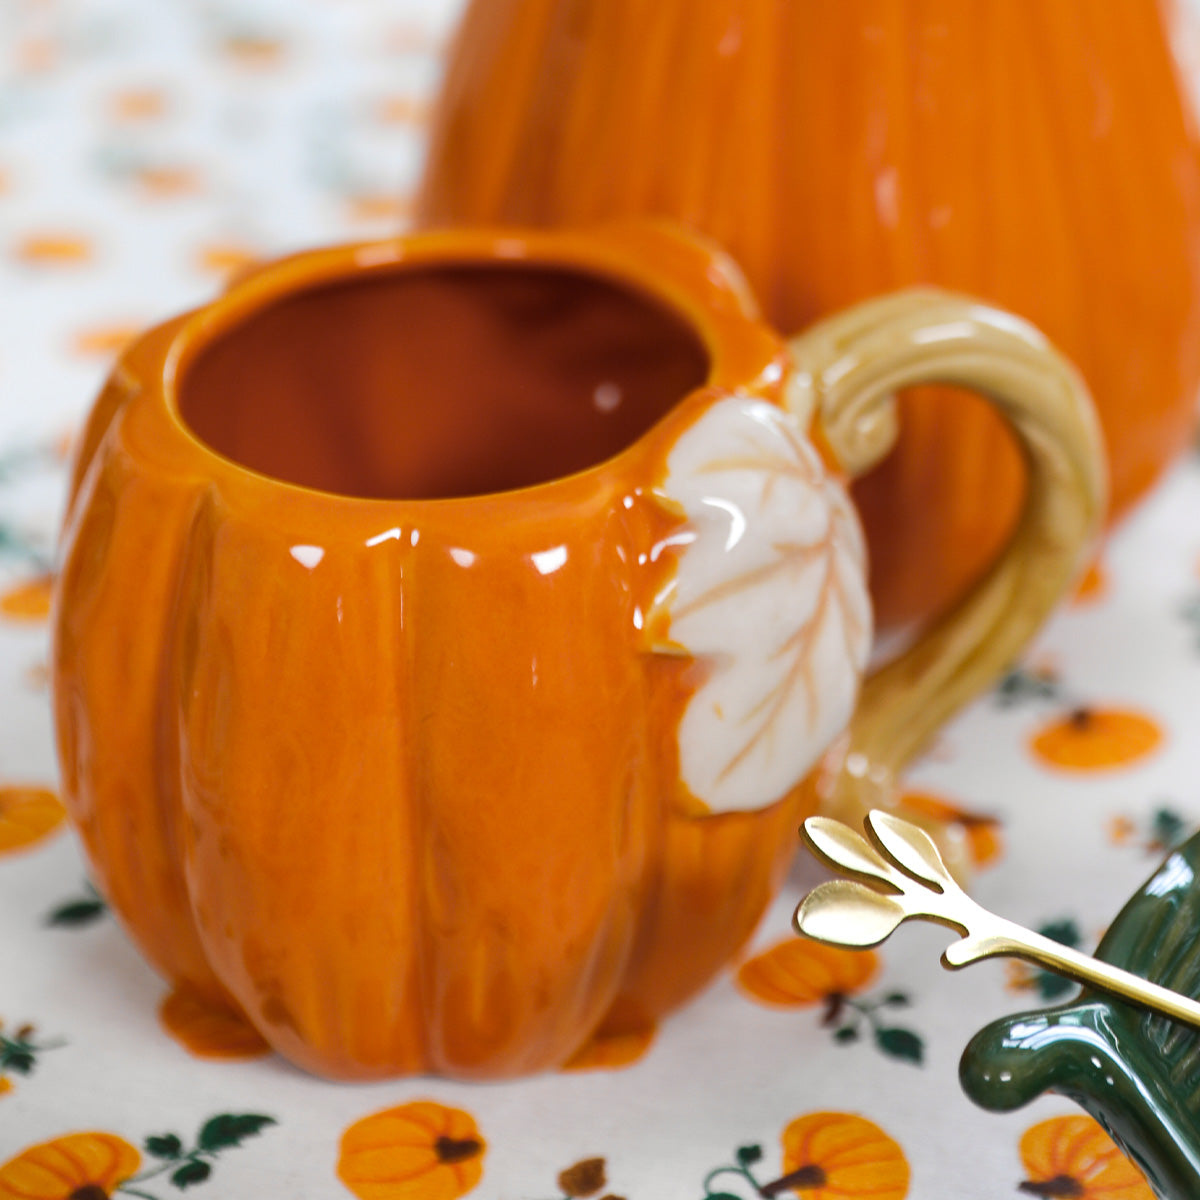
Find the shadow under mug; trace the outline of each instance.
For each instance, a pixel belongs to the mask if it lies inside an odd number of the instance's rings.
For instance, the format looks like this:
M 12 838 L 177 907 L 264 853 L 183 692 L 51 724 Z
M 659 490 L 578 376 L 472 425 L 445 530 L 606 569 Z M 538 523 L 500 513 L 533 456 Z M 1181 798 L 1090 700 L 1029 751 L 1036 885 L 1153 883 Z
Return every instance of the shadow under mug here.
M 745 943 L 787 869 L 800 819 L 821 804 L 842 814 L 886 800 L 896 772 L 954 710 L 1007 665 L 1074 577 L 1102 515 L 1102 458 L 1089 400 L 1074 371 L 1025 323 L 969 300 L 932 291 L 894 295 L 832 317 L 789 348 L 761 322 L 735 266 L 713 247 L 656 225 L 638 224 L 582 233 L 455 231 L 310 252 L 263 267 L 206 307 L 150 331 L 122 356 L 91 416 L 76 463 L 55 612 L 55 707 L 66 802 L 107 898 L 152 965 L 196 998 L 239 1011 L 287 1058 L 322 1075 L 355 1079 L 415 1072 L 488 1079 L 558 1066 L 596 1032 L 641 1029 L 694 994 Z M 956 610 L 860 687 L 872 637 L 861 532 L 843 486 L 888 449 L 893 390 L 932 379 L 976 388 L 1009 420 L 1030 462 L 1030 484 L 1021 527 L 989 575 Z

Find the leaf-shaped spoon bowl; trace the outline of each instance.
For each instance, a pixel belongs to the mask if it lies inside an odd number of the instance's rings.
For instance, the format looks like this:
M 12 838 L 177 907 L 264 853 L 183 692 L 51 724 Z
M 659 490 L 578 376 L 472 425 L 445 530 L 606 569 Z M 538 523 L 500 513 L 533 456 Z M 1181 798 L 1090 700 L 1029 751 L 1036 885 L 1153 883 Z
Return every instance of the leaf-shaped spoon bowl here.
M 1140 1166 L 1161 1200 L 1196 1200 L 1200 1195 L 1200 1031 L 1096 989 L 1084 989 L 1073 1002 L 1007 1017 L 988 1025 L 970 1041 L 959 1066 L 962 1087 L 975 1102 L 992 1111 L 1008 1111 L 1022 1106 L 1044 1092 L 1055 1092 L 1073 1099 L 1102 1123 L 1125 1153 Z M 1200 837 L 1198 833 L 1171 855 L 1121 910 L 1097 949 L 1095 957 L 1193 998 L 1200 998 Z

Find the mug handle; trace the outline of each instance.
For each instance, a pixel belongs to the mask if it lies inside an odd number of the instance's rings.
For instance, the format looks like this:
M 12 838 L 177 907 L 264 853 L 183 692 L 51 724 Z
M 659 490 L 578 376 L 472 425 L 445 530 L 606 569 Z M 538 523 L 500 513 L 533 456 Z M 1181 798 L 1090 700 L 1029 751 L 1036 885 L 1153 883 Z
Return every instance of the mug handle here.
M 926 629 L 912 646 L 866 679 L 850 726 L 844 762 L 824 784 L 825 811 L 857 825 L 868 808 L 888 806 L 900 771 L 950 716 L 990 685 L 1020 652 L 1076 578 L 1101 527 L 1107 489 L 1101 434 L 1088 391 L 1076 369 L 1028 322 L 973 299 L 935 289 L 910 289 L 860 304 L 820 322 L 790 343 L 797 367 L 787 404 L 796 412 L 815 416 L 814 428 L 850 477 L 864 473 L 891 449 L 898 426 L 893 392 L 914 385 L 934 383 L 965 387 L 990 401 L 1017 439 L 1027 467 L 1026 497 L 1015 532 L 988 572 L 955 606 Z

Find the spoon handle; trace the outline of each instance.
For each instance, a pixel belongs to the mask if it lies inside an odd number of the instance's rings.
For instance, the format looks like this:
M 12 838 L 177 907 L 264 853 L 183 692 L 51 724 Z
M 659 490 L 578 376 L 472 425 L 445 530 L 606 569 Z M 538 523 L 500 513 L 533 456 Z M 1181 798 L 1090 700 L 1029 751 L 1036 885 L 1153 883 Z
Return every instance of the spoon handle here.
M 1004 956 L 1018 958 L 1087 986 L 1097 989 L 1200 1029 L 1200 1002 L 1094 957 L 1052 940 L 980 908 L 981 912 L 993 925 L 983 940 L 988 946 L 972 954 L 970 944 L 976 940 L 971 934 L 965 940 L 966 957 L 958 953 L 944 956 L 947 965 L 954 969 L 988 957 Z

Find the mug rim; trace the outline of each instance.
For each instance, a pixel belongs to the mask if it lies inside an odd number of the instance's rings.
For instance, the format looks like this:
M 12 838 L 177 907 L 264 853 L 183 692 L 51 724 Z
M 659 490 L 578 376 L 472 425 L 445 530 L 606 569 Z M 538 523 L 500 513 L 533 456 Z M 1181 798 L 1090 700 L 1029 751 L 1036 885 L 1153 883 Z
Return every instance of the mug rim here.
M 595 481 L 638 453 L 678 412 L 689 396 L 715 388 L 740 393 L 759 385 L 782 385 L 787 351 L 782 338 L 766 325 L 738 265 L 715 243 L 663 222 L 638 220 L 607 225 L 590 230 L 552 231 L 506 228 L 419 231 L 384 239 L 323 246 L 275 259 L 246 273 L 220 295 L 181 317 L 147 371 L 173 430 L 191 449 L 233 476 L 327 501 L 372 506 L 444 506 L 523 496 L 538 497 L 566 485 Z M 651 300 L 680 322 L 702 350 L 707 360 L 705 377 L 621 450 L 584 468 L 516 488 L 441 497 L 370 497 L 312 487 L 265 473 L 226 455 L 193 431 L 179 409 L 179 391 L 189 368 L 214 342 L 276 304 L 307 291 L 439 266 L 454 268 L 524 266 L 586 275 Z M 667 264 L 653 262 L 655 247 L 670 252 Z

